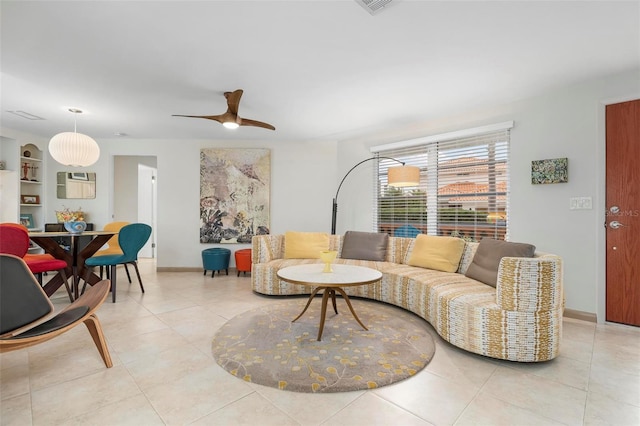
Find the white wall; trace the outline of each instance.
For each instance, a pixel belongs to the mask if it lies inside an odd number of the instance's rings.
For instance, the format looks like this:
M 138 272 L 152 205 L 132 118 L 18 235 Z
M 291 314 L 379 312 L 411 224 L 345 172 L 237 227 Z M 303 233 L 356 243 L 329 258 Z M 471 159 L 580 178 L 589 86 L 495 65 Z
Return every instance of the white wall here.
M 599 321 L 604 318 L 604 159 L 604 103 L 640 97 L 640 74 L 636 71 L 611 76 L 568 87 L 559 87 L 537 97 L 509 104 L 469 111 L 454 117 L 431 117 L 423 124 L 407 126 L 401 131 L 371 132 L 370 136 L 325 143 L 302 142 L 262 143 L 257 142 L 182 140 L 146 140 L 126 139 L 98 140 L 102 151 L 100 160 L 87 170 L 97 172 L 97 200 L 83 200 L 81 205 L 98 228 L 111 220 L 114 155 L 150 155 L 158 157 L 158 244 L 157 263 L 159 267 L 201 267 L 200 251 L 210 246 L 199 243 L 199 184 L 199 149 L 209 147 L 232 148 L 270 148 L 272 164 L 271 200 L 271 232 L 275 234 L 291 230 L 330 232 L 331 202 L 341 178 L 356 163 L 371 156 L 370 146 L 510 120 L 516 121 L 512 136 L 510 240 L 534 243 L 540 250 L 563 256 L 567 308 L 598 314 Z M 337 231 L 372 229 L 373 185 L 373 161 L 356 169 L 345 182 L 340 192 Z M 557 157 L 569 157 L 569 183 L 554 185 L 530 185 L 530 161 Z M 54 210 L 63 204 L 73 208 L 77 204 L 55 198 L 55 172 L 65 170 L 47 155 L 47 190 L 46 213 L 48 221 L 55 221 Z M 568 210 L 571 196 L 592 196 L 594 210 Z M 16 139 L 21 143 L 34 142 L 46 150 L 44 139 L 2 129 L 2 136 Z M 234 250 L 247 247 L 242 245 L 226 246 Z
M 157 267 L 201 267 L 201 250 L 217 245 L 199 243 L 199 153 L 201 148 L 267 148 L 271 150 L 271 233 L 282 233 L 289 230 L 329 231 L 331 190 L 336 172 L 336 143 L 299 143 L 279 142 L 270 144 L 258 142 L 183 140 L 136 140 L 124 139 L 100 140 L 101 159 L 91 168 L 98 173 L 98 197 L 99 205 L 91 206 L 90 217 L 99 227 L 110 221 L 110 208 L 113 204 L 113 194 L 107 183 L 113 183 L 113 156 L 129 155 L 157 156 L 158 214 L 157 238 L 158 242 Z M 250 246 L 240 244 L 220 246 L 235 250 Z M 232 256 L 231 265 L 235 265 Z M 107 199 L 103 194 L 110 194 Z
M 640 74 L 636 71 L 606 77 L 569 87 L 557 88 L 537 97 L 505 105 L 475 110 L 453 117 L 431 119 L 420 126 L 413 126 L 401 134 L 380 133 L 371 137 L 340 141 L 338 145 L 339 174 L 344 175 L 348 168 L 370 155 L 369 147 L 385 143 L 414 138 L 511 120 L 516 121 L 511 136 L 511 157 L 510 240 L 533 243 L 539 250 L 563 256 L 566 300 L 566 308 L 592 313 L 598 312 L 598 319 L 603 321 L 604 255 L 604 157 L 604 104 L 640 97 Z M 363 212 L 372 208 L 372 203 L 367 204 L 365 193 L 373 194 L 373 170 L 369 168 L 366 172 L 351 176 L 341 191 L 337 233 L 342 233 L 347 230 L 372 230 L 372 219 Z M 569 183 L 554 185 L 530 185 L 530 167 L 531 161 L 559 157 L 569 157 Z M 569 197 L 588 196 L 593 198 L 593 210 L 569 210 Z

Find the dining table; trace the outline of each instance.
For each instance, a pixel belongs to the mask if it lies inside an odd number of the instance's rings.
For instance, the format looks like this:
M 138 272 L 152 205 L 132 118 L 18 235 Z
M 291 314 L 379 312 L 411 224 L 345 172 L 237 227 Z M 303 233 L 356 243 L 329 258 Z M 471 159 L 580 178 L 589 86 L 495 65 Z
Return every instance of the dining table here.
M 79 284 L 80 278 L 85 279 L 89 285 L 93 285 L 100 281 L 101 277 L 89 269 L 85 265 L 85 260 L 91 257 L 102 247 L 106 244 L 111 237 L 119 233 L 116 231 L 85 231 L 81 233 L 59 232 L 29 232 L 29 238 L 47 253 L 58 259 L 64 260 L 67 264 L 65 271 L 66 277 L 73 277 L 74 298 L 77 298 L 79 294 Z M 59 273 L 50 279 L 42 288 L 49 297 L 58 290 L 63 284 L 63 276 Z M 70 237 L 71 244 L 67 251 L 56 241 L 61 237 Z M 85 246 L 80 249 L 79 238 L 88 236 L 92 237 L 91 241 Z

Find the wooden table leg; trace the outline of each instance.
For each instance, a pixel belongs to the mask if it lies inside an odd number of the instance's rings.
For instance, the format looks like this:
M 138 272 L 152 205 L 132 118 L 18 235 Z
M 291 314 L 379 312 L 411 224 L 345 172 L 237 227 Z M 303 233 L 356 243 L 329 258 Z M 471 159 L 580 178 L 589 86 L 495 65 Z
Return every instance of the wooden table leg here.
M 325 288 L 325 290 L 323 294 L 321 312 L 321 316 L 317 341 L 321 341 L 324 325 L 326 317 L 326 311 L 328 299 L 330 291 L 330 290 Z
M 335 290 L 339 292 L 342 296 L 346 302 L 353 316 L 360 325 L 364 330 L 368 330 L 368 329 L 360 320 L 356 314 L 353 308 L 347 295 L 344 291 L 344 290 L 338 287 L 335 287 Z
M 44 249 L 45 252 L 51 254 L 54 258 L 63 260 L 67 263 L 67 267 L 65 269 L 65 275 L 69 277 L 73 276 L 74 271 L 73 268 L 73 259 L 71 255 L 63 249 L 52 239 L 48 237 L 30 237 L 32 241 Z M 59 272 L 47 282 L 43 287 L 43 289 L 48 296 L 53 295 L 63 283 L 63 277 Z
M 335 314 L 338 314 L 336 302 L 335 290 L 333 289 L 329 289 L 332 300 L 332 304 L 334 309 Z
M 306 311 L 310 305 L 311 302 L 317 293 L 317 292 L 322 288 L 318 287 L 314 289 L 309 298 L 306 305 L 302 311 L 296 318 L 291 321 L 294 322 L 300 318 Z
M 311 294 L 303 310 L 292 322 L 294 322 L 300 318 L 307 310 L 311 302 L 319 290 L 324 290 L 322 300 L 321 311 L 321 315 L 317 340 L 320 341 L 322 336 L 326 317 L 326 313 L 329 297 L 331 297 L 333 308 L 335 313 L 338 314 L 336 299 L 336 291 L 340 293 L 340 294 L 346 302 L 349 309 L 353 316 L 361 327 L 365 330 L 369 330 L 361 321 L 355 312 L 350 302 L 350 300 L 344 290 L 338 287 L 333 287 L 329 288 L 320 286 L 315 288 Z
M 92 256 L 114 235 L 112 234 L 108 234 L 106 235 L 97 235 L 90 241 L 88 245 L 83 248 L 81 252 L 77 253 L 77 260 L 76 262 L 77 274 L 78 279 L 88 277 L 88 284 L 93 285 L 101 281 L 101 277 L 92 272 L 87 275 L 87 268 L 84 261 Z

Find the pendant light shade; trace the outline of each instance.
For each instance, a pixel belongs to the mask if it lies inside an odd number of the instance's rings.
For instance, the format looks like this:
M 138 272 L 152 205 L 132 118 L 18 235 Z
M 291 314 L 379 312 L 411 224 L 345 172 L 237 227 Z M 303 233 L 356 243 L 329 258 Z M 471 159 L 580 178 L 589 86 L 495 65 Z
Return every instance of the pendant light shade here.
M 49 151 L 54 160 L 63 165 L 75 167 L 84 167 L 92 165 L 99 159 L 100 151 L 99 147 L 96 141 L 89 136 L 76 132 L 74 127 L 74 132 L 66 132 L 60 133 L 52 137 L 49 144 Z M 83 112 L 76 109 L 70 109 L 69 111 L 76 114 Z
M 64 132 L 56 135 L 50 140 L 49 147 L 49 151 L 54 160 L 64 165 L 76 167 L 85 167 L 93 164 L 99 159 L 100 150 L 98 145 L 95 140 L 88 136 L 80 133 L 72 132 Z

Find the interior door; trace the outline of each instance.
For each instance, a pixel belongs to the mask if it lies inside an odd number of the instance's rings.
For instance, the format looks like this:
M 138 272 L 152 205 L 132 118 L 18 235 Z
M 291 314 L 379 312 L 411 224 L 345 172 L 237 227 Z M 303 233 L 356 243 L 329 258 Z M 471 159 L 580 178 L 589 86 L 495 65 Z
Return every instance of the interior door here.
M 156 237 L 155 233 L 156 225 L 155 221 L 156 195 L 155 193 L 156 169 L 140 164 L 138 167 L 138 222 L 149 224 L 152 228 L 152 232 L 149 239 L 139 252 L 139 256 L 145 258 L 155 258 L 155 246 Z
M 611 104 L 606 107 L 606 265 L 606 320 L 619 323 L 640 326 L 640 100 Z

